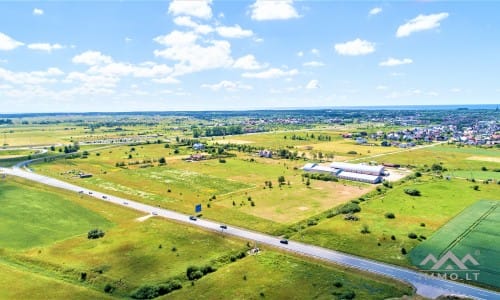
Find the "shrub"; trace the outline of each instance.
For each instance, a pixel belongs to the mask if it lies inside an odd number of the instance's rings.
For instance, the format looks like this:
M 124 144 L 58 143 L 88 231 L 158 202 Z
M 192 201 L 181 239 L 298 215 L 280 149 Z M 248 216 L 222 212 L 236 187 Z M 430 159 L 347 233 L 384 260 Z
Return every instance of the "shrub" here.
M 161 164 L 165 164 L 166 163 L 166 159 L 163 157 L 161 157 L 158 162 Z
M 347 214 L 345 215 L 344 216 L 344 220 L 353 221 L 359 221 L 359 217 L 355 216 L 357 215 L 351 214 Z
M 420 196 L 421 194 L 419 190 L 415 189 L 404 189 L 404 192 L 409 195 L 412 196 Z
M 93 229 L 88 232 L 88 239 L 97 239 L 103 237 L 105 234 L 102 230 L 98 229 Z
M 395 218 L 395 214 L 391 212 L 387 212 L 386 214 L 385 212 L 385 217 L 389 219 L 393 219 Z
M 347 290 L 345 291 L 339 295 L 338 294 L 338 299 L 348 300 L 356 298 L 355 297 L 355 292 L 351 290 Z
M 115 289 L 115 287 L 108 283 L 107 283 L 104 288 L 104 292 L 107 293 L 112 293 Z
M 422 227 L 425 227 L 427 225 L 424 223 L 420 223 L 421 228 Z
M 142 286 L 136 290 L 131 294 L 131 297 L 137 299 L 152 299 L 169 293 L 175 290 L 181 289 L 182 287 L 181 283 L 177 280 L 171 280 L 165 283 L 156 285 L 146 285 Z
M 335 287 L 340 288 L 344 285 L 343 284 L 341 281 L 335 281 L 333 284 Z
M 352 154 L 353 155 L 357 154 L 357 152 L 352 150 L 350 151 L 348 151 L 347 154 Z
M 478 185 L 474 185 L 472 188 L 476 191 L 480 190 L 479 189 L 479 186 Z
M 219 161 L 219 163 L 226 163 L 226 160 L 222 158 L 220 158 Z
M 418 236 L 414 233 L 412 232 L 408 234 L 408 237 L 411 239 L 416 239 L 417 237 Z
M 362 227 L 361 231 L 359 231 L 363 234 L 369 234 L 370 232 L 369 228 L 367 224 L 363 224 Z
M 396 237 L 393 235 L 391 235 L 391 240 L 396 240 Z
M 312 226 L 317 225 L 317 220 L 313 219 L 309 219 L 308 221 L 307 219 L 307 226 Z
M 426 236 L 422 235 L 420 235 L 419 238 L 423 240 L 426 240 Z
M 354 203 L 350 202 L 352 203 L 347 203 L 343 205 L 343 206 L 339 208 L 338 212 L 344 214 L 360 212 L 361 211 L 361 207 L 358 204 Z
M 335 212 L 331 211 L 329 211 L 326 216 L 327 218 L 331 218 L 335 216 L 337 214 Z
M 404 255 L 408 254 L 407 253 L 407 251 L 404 247 L 402 248 L 401 249 L 401 253 Z
M 422 176 L 421 172 L 417 172 L 419 171 L 415 172 L 415 177 L 421 177 Z

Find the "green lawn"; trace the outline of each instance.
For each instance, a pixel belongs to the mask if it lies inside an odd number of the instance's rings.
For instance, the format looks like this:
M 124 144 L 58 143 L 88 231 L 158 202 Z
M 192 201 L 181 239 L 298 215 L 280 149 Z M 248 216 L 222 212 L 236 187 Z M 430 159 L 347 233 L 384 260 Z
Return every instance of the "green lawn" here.
M 433 233 L 468 206 L 482 199 L 495 199 L 500 200 L 499 196 L 500 187 L 496 184 L 481 184 L 478 192 L 472 188 L 473 184 L 464 180 L 445 180 L 426 178 L 422 178 L 417 181 L 410 181 L 402 185 L 387 190 L 387 194 L 376 196 L 365 202 L 361 202 L 361 212 L 356 215 L 361 219 L 357 221 L 345 221 L 342 215 L 323 220 L 316 226 L 309 227 L 295 234 L 292 238 L 306 242 L 395 264 L 411 266 L 408 257 L 402 254 L 401 248 L 405 248 L 408 252 L 420 242 L 416 239 L 408 239 L 408 234 L 412 232 L 420 236 L 430 237 Z M 423 194 L 419 197 L 413 197 L 403 193 L 406 188 L 418 189 Z M 360 231 L 365 223 L 369 228 L 370 233 L 364 235 Z M 389 212 L 395 213 L 395 219 L 388 219 L 384 215 Z M 396 240 L 390 239 L 393 234 Z
M 83 235 L 93 228 L 108 228 L 113 224 L 98 214 L 70 201 L 63 195 L 59 194 L 52 190 L 51 191 L 36 189 L 9 179 L 0 179 L 0 186 L 0 239 L 0 248 L 28 248 L 52 243 L 56 241 L 78 235 Z
M 432 265 L 427 265 L 427 268 L 419 266 L 428 254 L 432 254 L 438 259 L 450 250 L 460 259 L 468 254 L 472 255 L 478 262 L 478 267 L 470 264 L 465 265 L 470 269 L 479 270 L 479 282 L 500 288 L 500 275 L 497 268 L 500 264 L 500 250 L 497 248 L 500 243 L 500 234 L 497 229 L 500 228 L 500 201 L 479 201 L 468 207 L 457 216 L 447 223 L 431 236 L 431 238 L 420 244 L 411 251 L 410 256 L 412 263 L 419 268 L 429 269 Z M 459 272 L 457 273 L 461 278 L 465 278 L 465 273 Z
M 355 299 L 383 299 L 399 297 L 414 294 L 410 288 L 391 280 L 383 278 L 377 278 L 352 270 L 344 270 L 340 268 L 323 265 L 306 260 L 301 260 L 293 256 L 269 251 L 265 251 L 257 255 L 247 257 L 240 261 L 224 266 L 214 273 L 207 276 L 196 282 L 194 286 L 189 285 L 165 297 L 165 299 L 295 299 L 335 299 L 347 291 L 355 291 Z M 341 283 L 342 287 L 335 287 L 334 283 Z
M 25 270 L 18 269 L 2 263 L 0 259 L 0 299 L 87 299 L 112 299 L 112 298 L 96 291 L 77 285 L 47 277 Z

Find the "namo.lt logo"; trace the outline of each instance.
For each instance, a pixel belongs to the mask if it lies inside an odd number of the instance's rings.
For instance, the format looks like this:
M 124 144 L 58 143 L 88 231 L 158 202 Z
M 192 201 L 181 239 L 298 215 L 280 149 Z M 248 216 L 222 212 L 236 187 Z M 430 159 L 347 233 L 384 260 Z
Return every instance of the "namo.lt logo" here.
M 436 276 L 445 279 L 458 280 L 456 279 L 473 280 L 477 280 L 479 275 L 479 270 L 470 269 L 470 266 L 478 266 L 479 262 L 470 254 L 466 254 L 461 260 L 451 251 L 447 251 L 445 255 L 441 256 L 438 260 L 434 255 L 430 254 L 420 263 L 420 266 L 424 267 L 431 263 L 433 265 L 425 271 L 432 273 L 430 275 Z
M 469 271 L 469 269 L 466 265 L 467 262 L 475 266 L 479 265 L 476 259 L 469 254 L 466 254 L 461 260 L 455 255 L 454 255 L 452 251 L 449 251 L 437 261 L 436 257 L 434 255 L 430 254 L 420 263 L 421 267 L 427 265 L 429 261 L 435 264 L 428 270 L 438 271 L 439 270 L 447 271 L 456 270 L 457 266 L 459 270 L 465 270 Z

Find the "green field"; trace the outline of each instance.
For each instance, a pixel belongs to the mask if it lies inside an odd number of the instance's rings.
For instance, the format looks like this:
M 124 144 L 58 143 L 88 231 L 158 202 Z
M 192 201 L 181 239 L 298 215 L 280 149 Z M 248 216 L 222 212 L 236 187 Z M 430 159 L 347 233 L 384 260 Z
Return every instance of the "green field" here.
M 28 248 L 38 245 L 49 244 L 57 240 L 79 235 L 86 234 L 89 229 L 97 227 L 108 228 L 113 224 L 96 213 L 66 200 L 64 196 L 54 191 L 35 189 L 17 182 L 4 179 L 0 179 L 0 232 L 0 248 Z
M 355 299 L 385 299 L 404 294 L 411 295 L 411 288 L 403 288 L 399 285 L 385 281 L 380 282 L 374 277 L 369 279 L 363 274 L 358 274 L 353 270 L 342 270 L 313 262 L 305 261 L 288 255 L 267 251 L 247 258 L 236 264 L 230 264 L 192 286 L 188 286 L 165 298 L 170 299 L 272 299 L 335 299 L 335 295 L 340 296 L 349 291 L 355 292 Z M 342 283 L 342 287 L 334 287 L 337 282 Z
M 412 266 L 407 255 L 402 255 L 403 246 L 408 252 L 420 243 L 418 239 L 409 239 L 408 234 L 413 232 L 419 236 L 430 237 L 433 233 L 468 206 L 482 199 L 498 199 L 500 189 L 497 184 L 480 184 L 479 190 L 472 189 L 474 184 L 466 181 L 453 179 L 449 181 L 441 179 L 433 179 L 429 177 L 424 177 L 408 181 L 400 185 L 396 185 L 391 189 L 385 189 L 384 193 L 370 197 L 367 201 L 360 203 L 361 211 L 355 215 L 359 217 L 359 221 L 345 221 L 342 215 L 323 219 L 315 226 L 308 227 L 293 234 L 291 238 L 306 242 L 395 264 L 407 266 Z M 423 194 L 418 197 L 413 197 L 403 193 L 406 188 L 417 189 Z M 370 233 L 364 235 L 360 232 L 363 225 L 368 225 Z M 391 212 L 395 215 L 394 219 L 385 218 L 385 214 Z M 393 234 L 395 239 L 390 238 Z
M 500 264 L 500 250 L 497 245 L 500 245 L 500 234 L 497 229 L 500 228 L 500 201 L 479 201 L 468 207 L 457 216 L 443 226 L 427 240 L 413 249 L 410 254 L 411 261 L 416 267 L 424 268 L 418 265 L 424 260 L 427 255 L 432 254 L 438 259 L 450 250 L 460 259 L 469 253 L 480 264 L 476 266 L 469 264 L 465 266 L 471 269 L 478 270 L 479 274 L 477 282 L 500 288 L 500 274 L 498 268 Z M 460 278 L 465 279 L 466 272 L 457 272 Z
M 64 159 L 31 166 L 38 172 L 80 185 L 155 205 L 192 214 L 194 205 L 201 203 L 204 207 L 203 215 L 208 218 L 222 221 L 236 225 L 272 233 L 280 232 L 287 226 L 316 215 L 373 189 L 373 186 L 350 183 L 330 182 L 315 182 L 308 187 L 301 176 L 304 160 L 295 161 L 261 158 L 244 153 L 237 153 L 238 157 L 226 159 L 226 163 L 220 163 L 217 159 L 195 162 L 188 162 L 181 160 L 194 151 L 185 147 L 180 148 L 180 154 L 174 154 L 172 148 L 165 148 L 162 143 L 136 146 L 121 146 L 92 153 L 86 158 Z M 158 159 L 165 156 L 167 164 L 161 166 L 155 162 L 145 168 L 128 162 Z M 91 173 L 94 177 L 83 180 L 74 175 L 79 172 Z M 285 185 L 280 188 L 277 180 L 280 175 L 285 177 Z M 265 181 L 273 182 L 273 189 L 265 188 Z M 116 162 L 127 162 L 125 167 L 117 167 Z
M 395 297 L 413 293 L 410 288 L 398 282 L 335 266 L 325 266 L 314 261 L 277 253 L 264 247 L 258 256 L 249 256 L 232 262 L 231 257 L 248 249 L 247 241 L 230 238 L 220 233 L 206 231 L 155 217 L 139 220 L 144 214 L 74 193 L 58 190 L 18 179 L 8 177 L 1 182 L 0 197 L 18 204 L 27 198 L 43 199 L 42 203 L 27 202 L 30 206 L 42 207 L 41 211 L 50 210 L 51 214 L 40 214 L 34 227 L 41 223 L 40 230 L 32 230 L 28 241 L 19 232 L 1 240 L 8 240 L 17 247 L 0 249 L 0 298 L 65 298 L 80 299 L 116 297 L 122 298 L 130 296 L 140 286 L 153 285 L 175 279 L 182 283 L 183 288 L 168 296 L 211 299 L 258 298 L 261 292 L 267 297 L 308 298 L 312 295 L 322 298 L 331 298 L 333 292 L 340 293 L 354 291 L 361 298 L 375 292 L 382 298 Z M 61 214 L 68 214 L 85 219 L 91 214 L 106 222 L 94 225 L 104 229 L 106 234 L 102 239 L 88 240 L 85 233 L 89 228 L 86 224 L 78 223 L 81 232 L 69 235 L 53 236 L 46 242 L 47 230 L 58 230 L 62 227 L 73 228 L 53 221 L 61 218 Z M 198 280 L 192 285 L 185 275 L 187 266 L 213 266 L 218 270 Z M 2 221 L 9 220 L 22 224 L 27 217 L 22 214 L 9 214 L 2 217 Z M 103 292 L 106 285 L 110 285 L 115 289 L 111 295 Z M 292 288 L 298 285 L 303 286 L 299 294 Z M 342 282 L 343 287 L 335 288 L 333 282 Z M 27 204 L 21 208 L 28 210 Z M 216 291 L 225 291 L 222 295 Z

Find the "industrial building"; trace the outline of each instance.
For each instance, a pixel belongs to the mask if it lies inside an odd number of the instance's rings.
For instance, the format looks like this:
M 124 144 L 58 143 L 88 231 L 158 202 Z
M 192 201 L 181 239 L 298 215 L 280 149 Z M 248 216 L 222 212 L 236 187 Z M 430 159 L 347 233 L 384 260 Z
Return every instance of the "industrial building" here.
M 381 176 L 385 175 L 385 170 L 384 166 L 379 165 L 377 166 L 373 166 L 361 164 L 356 164 L 341 162 L 332 162 L 329 167 L 333 168 L 340 169 L 344 171 L 355 173 L 365 174 L 377 176 Z
M 334 162 L 328 166 L 324 166 L 314 163 L 309 163 L 305 165 L 302 169 L 307 172 L 323 173 L 335 176 L 340 179 L 356 181 L 370 183 L 374 184 L 382 182 L 382 178 L 385 174 L 385 170 L 384 166 L 372 166 L 359 164 L 355 164 L 339 162 Z

